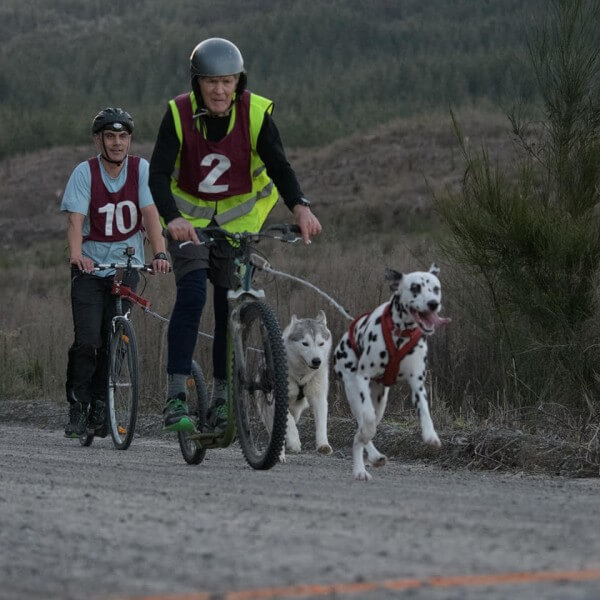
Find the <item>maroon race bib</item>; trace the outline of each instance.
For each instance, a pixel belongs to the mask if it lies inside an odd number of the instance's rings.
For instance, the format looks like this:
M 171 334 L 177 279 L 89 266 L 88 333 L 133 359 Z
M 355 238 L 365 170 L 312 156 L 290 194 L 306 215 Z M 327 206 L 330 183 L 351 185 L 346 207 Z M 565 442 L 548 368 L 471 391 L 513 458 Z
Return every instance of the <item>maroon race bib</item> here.
M 250 165 L 252 148 L 250 138 L 249 116 L 250 108 L 250 93 L 245 90 L 236 105 L 235 122 L 233 128 L 222 140 L 215 142 L 207 140 L 197 127 L 192 115 L 192 106 L 189 94 L 183 94 L 174 98 L 181 120 L 183 137 L 180 160 L 180 169 L 178 179 L 178 188 L 197 198 L 208 201 L 216 201 L 250 192 L 252 188 Z
M 119 191 L 114 193 L 108 191 L 103 182 L 98 158 L 92 158 L 88 160 L 91 173 L 91 198 L 89 210 L 90 232 L 84 239 L 105 242 L 115 242 L 127 239 L 142 228 L 142 217 L 138 202 L 139 172 L 140 157 L 128 155 L 126 179 L 125 183 Z

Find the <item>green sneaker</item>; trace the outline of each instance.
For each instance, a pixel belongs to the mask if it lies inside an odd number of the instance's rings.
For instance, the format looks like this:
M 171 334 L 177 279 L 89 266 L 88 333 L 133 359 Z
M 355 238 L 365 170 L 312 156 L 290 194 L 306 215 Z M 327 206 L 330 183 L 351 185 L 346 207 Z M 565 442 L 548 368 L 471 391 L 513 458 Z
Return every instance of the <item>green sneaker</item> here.
M 70 402 L 69 411 L 69 422 L 65 428 L 65 437 L 70 438 L 78 438 L 86 433 L 87 429 L 87 405 L 85 405 L 81 402 L 77 401 Z
M 170 431 L 177 432 L 181 431 L 191 433 L 195 431 L 194 421 L 190 418 L 185 393 L 180 393 L 175 396 L 167 400 L 163 413 L 163 418 L 164 422 L 163 431 Z

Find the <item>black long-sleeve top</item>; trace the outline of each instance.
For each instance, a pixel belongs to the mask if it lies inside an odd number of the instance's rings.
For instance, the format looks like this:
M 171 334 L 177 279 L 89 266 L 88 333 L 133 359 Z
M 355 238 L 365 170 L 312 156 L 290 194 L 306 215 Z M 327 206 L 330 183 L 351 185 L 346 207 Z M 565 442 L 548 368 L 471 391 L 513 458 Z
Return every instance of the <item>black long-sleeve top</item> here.
M 167 223 L 174 219 L 182 216 L 178 210 L 170 188 L 170 181 L 179 149 L 179 143 L 171 110 L 168 108 L 162 120 L 150 163 L 149 176 L 149 187 L 158 210 Z M 286 205 L 291 210 L 303 196 L 296 174 L 287 160 L 279 132 L 270 114 L 265 112 L 264 120 L 257 141 L 257 152 L 265 165 L 267 173 L 275 184 Z M 211 141 L 220 141 L 227 133 L 230 115 L 222 117 L 202 117 L 206 126 L 206 136 Z

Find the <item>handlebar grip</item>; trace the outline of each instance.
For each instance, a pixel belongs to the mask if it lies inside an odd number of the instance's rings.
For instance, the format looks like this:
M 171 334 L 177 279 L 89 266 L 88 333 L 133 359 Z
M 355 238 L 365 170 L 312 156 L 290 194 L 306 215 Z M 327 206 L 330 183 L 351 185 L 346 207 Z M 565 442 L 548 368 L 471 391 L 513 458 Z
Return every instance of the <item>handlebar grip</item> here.
M 154 271 L 151 264 L 145 264 L 143 268 L 143 269 L 140 268 L 140 270 L 142 270 L 152 273 L 154 273 Z M 167 272 L 172 272 L 172 267 L 170 264 Z
M 296 224 L 292 224 L 282 223 L 280 224 L 276 224 L 268 225 L 265 230 L 269 232 L 278 231 L 284 233 L 301 233 L 301 228 Z

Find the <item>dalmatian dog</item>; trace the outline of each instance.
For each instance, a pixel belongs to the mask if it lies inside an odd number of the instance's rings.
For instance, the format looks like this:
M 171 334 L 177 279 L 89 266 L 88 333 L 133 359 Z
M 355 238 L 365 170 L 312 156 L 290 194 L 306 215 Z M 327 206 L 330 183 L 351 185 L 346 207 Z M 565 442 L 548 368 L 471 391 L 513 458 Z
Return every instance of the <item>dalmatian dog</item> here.
M 405 274 L 386 268 L 386 280 L 391 281 L 392 296 L 389 301 L 354 320 L 335 348 L 333 366 L 335 374 L 342 379 L 349 404 L 358 425 L 353 444 L 353 472 L 355 480 L 368 481 L 373 478 L 365 466 L 381 467 L 387 463 L 387 457 L 378 451 L 372 441 L 385 410 L 390 386 L 401 380 L 407 381 L 411 390 L 411 398 L 419 416 L 423 442 L 438 448 L 441 444 L 430 416 L 425 384 L 427 360 L 427 336 L 432 335 L 437 327 L 451 320 L 440 316 L 441 304 L 441 285 L 438 278 L 439 268 L 433 263 L 428 272 L 414 272 Z

